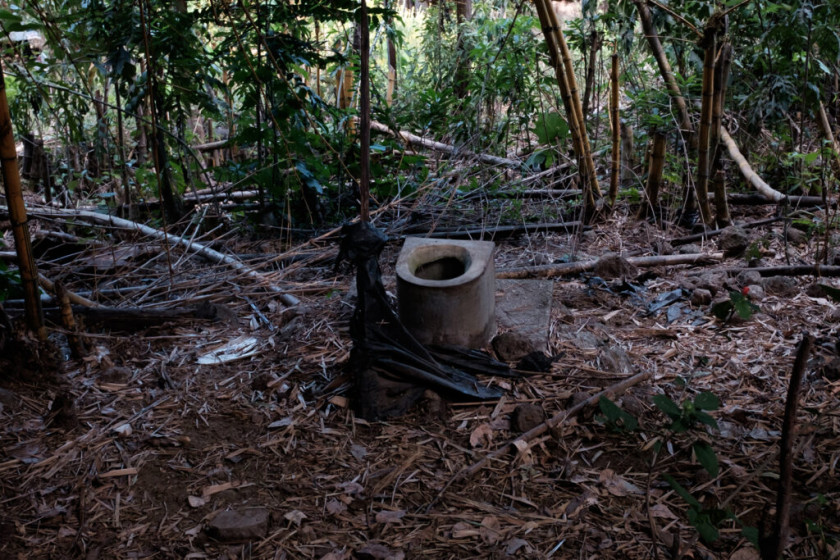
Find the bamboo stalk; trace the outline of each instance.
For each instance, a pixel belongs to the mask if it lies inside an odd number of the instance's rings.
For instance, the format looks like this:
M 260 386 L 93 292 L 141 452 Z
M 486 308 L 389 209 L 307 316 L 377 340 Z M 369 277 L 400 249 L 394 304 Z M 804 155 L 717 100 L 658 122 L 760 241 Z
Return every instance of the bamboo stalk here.
M 827 116 L 823 102 L 819 99 L 818 106 L 818 124 L 826 140 L 834 152 L 834 156 L 832 159 L 832 163 L 836 174 L 840 177 L 840 145 L 834 135 L 829 122 Z
M 637 215 L 637 219 L 645 219 L 652 212 L 655 219 L 659 221 L 659 203 L 658 199 L 664 166 L 664 158 L 666 150 L 666 135 L 658 130 L 653 136 L 650 154 L 648 175 L 645 189 L 647 204 L 642 204 Z
M 587 176 L 587 183 L 594 196 L 601 197 L 602 193 L 599 186 L 586 130 L 585 121 L 570 52 L 567 45 L 555 12 L 549 4 L 547 11 L 561 56 L 564 68 L 564 74 L 567 80 L 569 88 L 569 93 L 576 116 L 579 127 L 582 157 Z
M 716 209 L 716 222 L 718 227 L 725 227 L 731 223 L 731 219 L 728 204 L 725 185 L 725 174 L 722 169 L 718 169 L 715 174 L 712 182 Z
M 737 146 L 725 127 L 721 127 L 721 138 L 726 146 L 731 158 L 735 161 L 746 181 L 752 185 L 756 190 L 769 199 L 777 202 L 786 198 L 785 195 L 769 186 L 751 167 L 739 150 Z
M 709 143 L 712 120 L 714 93 L 715 58 L 716 52 L 716 29 L 708 25 L 704 32 L 703 44 L 704 48 L 704 67 L 702 85 L 702 94 L 700 124 L 698 143 L 698 165 L 696 191 L 701 217 L 705 225 L 711 224 L 713 219 L 708 194 L 709 172 Z
M 649 9 L 643 0 L 634 0 L 637 8 L 644 33 L 655 59 L 659 67 L 661 75 L 677 107 L 680 125 L 684 134 L 688 135 L 689 147 L 696 148 L 696 140 L 685 100 L 674 76 L 666 55 L 653 24 L 652 18 Z
M 43 317 L 38 288 L 38 275 L 32 250 L 26 208 L 24 202 L 18 166 L 16 148 L 6 90 L 2 61 L 0 61 L 0 165 L 12 229 L 25 302 L 25 319 L 28 328 L 37 333 L 42 340 L 46 339 L 46 332 L 43 322 Z
M 543 0 L 534 0 L 539 19 L 548 49 L 550 62 L 554 69 L 562 100 L 566 114 L 574 151 L 578 159 L 578 165 L 583 165 L 580 160 L 583 152 L 580 137 L 579 125 L 576 112 L 574 109 L 555 37 L 552 31 L 552 24 L 548 14 L 552 7 Z
M 610 187 L 608 196 L 610 205 L 614 204 L 617 197 L 619 182 L 621 153 L 620 152 L 620 133 L 621 127 L 619 111 L 619 67 L 618 54 L 614 52 L 611 56 L 610 87 L 610 100 L 609 110 L 611 129 L 612 150 L 611 157 L 611 166 Z

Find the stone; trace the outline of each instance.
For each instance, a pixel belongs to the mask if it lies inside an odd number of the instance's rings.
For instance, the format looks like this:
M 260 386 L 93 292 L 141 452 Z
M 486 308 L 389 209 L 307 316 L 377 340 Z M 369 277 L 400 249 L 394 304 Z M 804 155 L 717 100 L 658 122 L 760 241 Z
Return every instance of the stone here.
M 707 305 L 711 302 L 712 298 L 712 294 L 709 290 L 701 288 L 696 288 L 692 293 L 690 300 L 691 305 L 696 307 L 700 306 Z
M 786 237 L 787 241 L 795 245 L 803 245 L 807 243 L 809 238 L 807 233 L 793 227 L 789 227 L 786 231 Z
M 509 331 L 493 337 L 492 346 L 498 359 L 505 362 L 515 362 L 533 352 L 542 350 L 535 348 L 534 341 L 522 333 L 514 331 Z
M 702 274 L 696 279 L 695 284 L 697 288 L 706 289 L 713 295 L 717 294 L 719 291 L 723 290 L 724 278 L 721 273 L 706 272 Z
M 216 538 L 223 541 L 236 541 L 262 539 L 267 533 L 270 513 L 266 508 L 257 507 L 244 509 L 223 511 L 216 515 L 210 523 L 208 528 L 211 535 Z
M 601 257 L 596 263 L 593 270 L 593 274 L 604 279 L 608 279 L 634 277 L 638 275 L 638 269 L 623 257 L 614 253 L 608 253 Z
M 722 230 L 718 240 L 718 246 L 724 253 L 728 257 L 734 257 L 741 256 L 746 250 L 749 244 L 749 237 L 747 233 L 743 228 L 736 226 L 728 226 Z
M 692 254 L 701 253 L 702 251 L 700 246 L 696 244 L 684 244 L 686 245 L 679 246 L 677 250 L 677 254 Z
M 514 361 L 531 352 L 546 351 L 551 314 L 554 283 L 550 280 L 517 280 L 501 279 L 496 281 L 496 321 L 499 331 L 512 331 L 518 333 L 526 340 L 531 349 L 511 359 Z
M 738 273 L 736 279 L 738 286 L 746 286 L 756 284 L 760 284 L 762 279 L 761 275 L 758 271 L 746 269 Z
M 820 286 L 819 282 L 813 282 L 806 287 L 805 292 L 806 295 L 813 298 L 821 298 L 827 296 L 823 290 Z
M 759 284 L 752 284 L 747 286 L 749 299 L 754 302 L 759 302 L 763 300 L 766 296 L 765 289 Z
M 782 276 L 771 276 L 773 277 L 763 278 L 762 285 L 767 293 L 767 294 L 780 297 L 789 297 L 795 295 L 797 292 L 797 285 L 796 280 L 790 277 Z
M 548 356 L 543 351 L 536 351 L 528 354 L 519 360 L 516 369 L 520 371 L 535 372 L 546 373 L 550 371 L 554 359 Z
M 541 406 L 529 403 L 518 405 L 513 411 L 511 415 L 511 428 L 518 433 L 524 433 L 534 428 L 542 423 L 545 419 L 545 411 Z
M 633 366 L 632 362 L 624 349 L 619 346 L 613 346 L 600 351 L 598 359 L 601 370 L 614 373 L 629 373 L 633 370 Z

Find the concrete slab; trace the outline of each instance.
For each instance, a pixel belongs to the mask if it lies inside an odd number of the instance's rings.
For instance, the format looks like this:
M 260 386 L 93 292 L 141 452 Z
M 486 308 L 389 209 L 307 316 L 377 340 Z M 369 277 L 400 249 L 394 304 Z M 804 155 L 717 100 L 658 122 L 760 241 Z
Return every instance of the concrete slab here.
M 496 320 L 500 331 L 514 331 L 524 336 L 531 341 L 536 349 L 546 351 L 549 331 L 552 297 L 554 282 L 550 280 L 524 280 L 496 279 Z

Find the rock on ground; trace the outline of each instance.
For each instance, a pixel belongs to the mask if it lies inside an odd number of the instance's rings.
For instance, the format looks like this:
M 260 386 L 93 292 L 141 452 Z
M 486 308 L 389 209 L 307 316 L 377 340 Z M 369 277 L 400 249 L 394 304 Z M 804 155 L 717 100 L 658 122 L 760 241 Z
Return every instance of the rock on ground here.
M 259 539 L 264 538 L 267 532 L 270 514 L 266 508 L 247 508 L 249 509 L 229 510 L 223 511 L 216 515 L 209 524 L 209 531 L 211 535 L 220 540 L 227 541 L 235 541 Z

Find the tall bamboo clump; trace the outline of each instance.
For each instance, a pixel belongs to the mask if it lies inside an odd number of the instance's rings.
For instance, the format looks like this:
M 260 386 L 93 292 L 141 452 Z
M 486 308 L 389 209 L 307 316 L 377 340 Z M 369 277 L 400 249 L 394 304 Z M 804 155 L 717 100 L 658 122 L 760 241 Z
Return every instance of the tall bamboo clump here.
M 554 69 L 566 113 L 574 150 L 579 162 L 579 168 L 582 179 L 582 185 L 585 195 L 585 220 L 590 219 L 595 211 L 595 196 L 601 196 L 583 117 L 582 107 L 572 66 L 571 57 L 556 16 L 548 0 L 534 0 L 535 5 L 549 51 L 550 60 Z
M 24 292 L 25 318 L 27 327 L 38 334 L 39 338 L 46 339 L 46 334 L 43 319 L 38 286 L 38 274 L 32 251 L 26 209 L 24 203 L 12 124 L 6 91 L 2 62 L 0 60 L 0 164 L 14 240 L 22 286 Z
M 619 68 L 618 53 L 612 53 L 611 58 L 609 111 L 611 130 L 611 164 L 610 187 L 608 196 L 610 205 L 614 204 L 617 198 L 620 172 L 620 163 L 621 159 L 620 146 L 620 130 L 621 126 L 619 112 Z
M 696 192 L 701 216 L 704 224 L 711 225 L 713 218 L 708 193 L 710 163 L 709 152 L 709 142 L 712 125 L 716 45 L 716 30 L 710 23 L 704 31 L 703 45 L 704 51 L 704 67 L 702 85 L 702 94 L 700 124 L 698 139 L 698 163 Z

